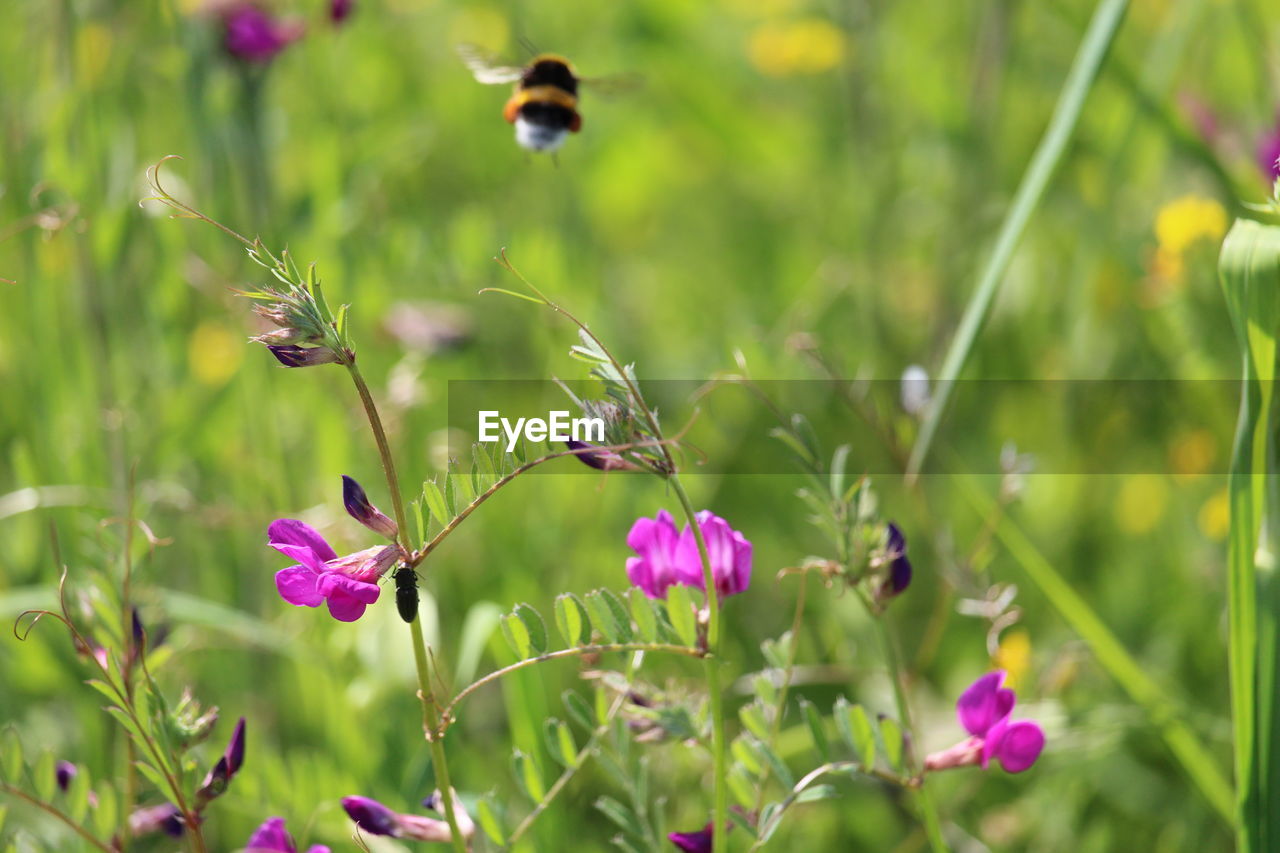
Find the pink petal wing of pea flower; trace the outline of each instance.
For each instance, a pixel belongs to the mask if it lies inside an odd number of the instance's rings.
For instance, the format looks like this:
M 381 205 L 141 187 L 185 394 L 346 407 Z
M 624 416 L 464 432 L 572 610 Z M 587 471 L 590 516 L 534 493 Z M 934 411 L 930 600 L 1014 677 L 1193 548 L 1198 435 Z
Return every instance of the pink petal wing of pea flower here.
M 665 510 L 659 510 L 656 519 L 644 517 L 638 519 L 633 525 L 627 537 L 627 544 L 640 556 L 628 558 L 626 568 L 628 578 L 650 598 L 665 598 L 668 587 L 681 581 L 677 560 L 677 548 L 680 538 L 671 515 Z
M 696 515 L 705 542 L 718 595 L 723 597 L 744 592 L 750 584 L 752 564 L 752 545 L 741 533 L 732 529 L 728 522 L 705 509 Z M 677 562 L 681 582 L 705 589 L 705 582 L 701 558 L 692 528 L 686 528 L 681 534 Z
M 974 737 L 985 737 L 994 726 L 1007 718 L 1011 712 L 1015 702 L 1014 691 L 1001 687 L 1005 678 L 1005 671 L 995 671 L 982 676 L 963 692 L 957 702 L 957 715 L 962 726 Z
M 1037 723 L 1029 720 L 1010 721 L 1006 719 L 998 723 L 988 732 L 983 745 L 982 763 L 985 768 L 992 757 L 996 758 L 1004 769 L 1010 773 L 1018 773 L 1026 770 L 1034 764 L 1044 748 L 1045 738 L 1043 731 Z

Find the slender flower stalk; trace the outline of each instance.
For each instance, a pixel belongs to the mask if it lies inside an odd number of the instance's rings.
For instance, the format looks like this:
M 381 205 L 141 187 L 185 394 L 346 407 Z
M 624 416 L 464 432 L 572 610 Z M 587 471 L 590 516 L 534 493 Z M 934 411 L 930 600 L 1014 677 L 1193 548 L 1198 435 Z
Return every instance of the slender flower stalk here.
M 450 829 L 452 847 L 458 853 L 466 853 L 467 845 L 459 827 L 452 790 L 452 783 L 441 731 L 439 714 L 431 684 L 430 663 L 420 619 L 415 619 L 409 623 L 418 681 L 418 693 L 423 711 L 424 734 L 429 744 L 441 797 L 442 809 Z M 353 356 L 343 361 L 360 397 L 373 433 L 391 497 L 397 531 L 396 541 L 404 554 L 408 553 L 401 538 L 408 527 L 393 456 L 376 405 Z

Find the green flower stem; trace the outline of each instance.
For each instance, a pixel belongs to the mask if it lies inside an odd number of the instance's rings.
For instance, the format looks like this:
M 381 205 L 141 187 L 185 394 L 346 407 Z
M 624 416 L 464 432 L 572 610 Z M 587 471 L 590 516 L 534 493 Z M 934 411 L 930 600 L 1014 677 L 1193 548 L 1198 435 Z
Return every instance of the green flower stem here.
M 415 618 L 410 624 L 413 641 L 416 667 L 419 685 L 419 697 L 422 703 L 424 734 L 430 746 L 437 785 L 440 791 L 444 815 L 449 826 L 452 845 L 456 853 L 467 853 L 467 842 L 463 837 L 456 818 L 452 786 L 438 713 L 434 696 L 430 689 L 430 677 L 428 657 L 420 620 Z
M 912 748 L 917 741 L 903 684 L 903 672 L 896 643 L 884 616 L 871 610 L 869 603 L 864 599 L 877 630 L 884 652 L 885 659 L 893 685 L 897 714 L 904 728 L 909 734 Z M 914 747 L 907 752 L 913 765 L 912 770 L 919 774 L 920 784 L 916 790 L 915 795 L 930 848 L 935 853 L 944 853 L 949 850 L 942 833 L 939 817 L 925 778 L 916 764 Z
M 467 843 L 461 834 L 457 820 L 451 780 L 440 725 L 440 717 L 431 687 L 430 667 L 425 640 L 419 619 L 415 618 L 410 624 L 418 683 L 418 695 L 422 705 L 424 734 L 429 744 L 445 817 L 450 829 L 452 845 L 456 853 L 466 853 Z M 408 554 L 401 541 L 407 530 L 406 517 L 393 457 L 375 402 L 352 356 L 345 363 L 362 401 L 377 447 L 391 496 L 398 529 L 397 542 L 403 553 Z

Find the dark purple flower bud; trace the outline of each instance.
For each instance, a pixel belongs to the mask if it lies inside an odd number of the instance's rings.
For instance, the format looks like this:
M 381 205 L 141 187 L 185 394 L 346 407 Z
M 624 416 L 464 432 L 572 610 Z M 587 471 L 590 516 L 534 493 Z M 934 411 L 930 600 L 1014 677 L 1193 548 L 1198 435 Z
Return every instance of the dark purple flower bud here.
M 225 756 L 227 760 L 229 778 L 234 776 L 243 764 L 245 752 L 245 737 L 246 721 L 242 716 L 238 721 L 226 751 Z
M 890 522 L 887 527 L 885 550 L 885 558 L 888 562 L 888 571 L 878 590 L 878 597 L 883 600 L 894 597 L 904 591 L 909 585 L 912 575 L 912 567 L 906 555 L 906 539 L 896 524 Z
M 71 783 L 78 773 L 78 768 L 73 763 L 63 760 L 59 760 L 55 767 L 55 775 L 58 788 L 64 793 L 68 790 Z
M 582 451 L 575 454 L 578 459 L 588 466 L 602 471 L 621 470 L 642 470 L 639 466 L 627 461 L 615 452 L 598 448 L 592 444 L 571 439 L 566 444 L 569 450 Z
M 338 356 L 331 350 L 325 347 L 302 347 L 294 345 L 270 345 L 266 346 L 283 366 L 293 368 L 308 367 L 339 362 Z
M 396 814 L 380 803 L 369 798 L 358 796 L 350 796 L 342 799 L 342 804 L 349 817 L 364 831 L 370 834 L 394 837 L 398 835 L 398 824 Z
M 302 36 L 302 28 L 300 24 L 282 22 L 250 1 L 230 6 L 223 12 L 224 34 L 224 47 L 230 55 L 243 61 L 257 63 L 267 63 L 289 44 Z
M 678 848 L 686 853 L 711 853 L 713 846 L 713 825 L 709 823 L 702 830 L 684 833 L 675 832 L 668 834 L 668 839 Z
M 129 817 L 130 833 L 136 837 L 162 832 L 174 838 L 182 837 L 185 829 L 185 823 L 179 809 L 169 802 L 160 805 L 143 808 L 134 811 Z
M 350 15 L 353 10 L 354 4 L 354 0 L 331 0 L 330 5 L 330 18 L 335 24 L 344 22 Z
M 379 510 L 371 503 L 362 487 L 351 477 L 343 475 L 343 497 L 345 509 L 354 519 L 374 532 L 394 541 L 398 533 L 398 528 L 395 522 Z

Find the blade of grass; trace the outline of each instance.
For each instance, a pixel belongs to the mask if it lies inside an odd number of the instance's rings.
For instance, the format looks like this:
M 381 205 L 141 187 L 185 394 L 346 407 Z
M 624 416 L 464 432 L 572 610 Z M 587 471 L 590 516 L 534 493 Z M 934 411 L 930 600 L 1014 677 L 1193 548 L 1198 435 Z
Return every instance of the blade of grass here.
M 1260 565 L 1257 555 L 1267 513 L 1269 451 L 1277 438 L 1271 415 L 1277 351 L 1275 331 L 1280 322 L 1280 228 L 1238 219 L 1224 242 L 1219 263 L 1222 286 L 1239 340 L 1243 366 L 1241 405 L 1229 480 L 1230 524 L 1228 546 L 1229 652 L 1238 805 L 1237 850 L 1249 852 L 1275 849 L 1277 840 L 1275 791 L 1280 783 L 1280 769 L 1275 766 L 1274 745 L 1280 732 L 1280 708 L 1274 699 L 1277 685 L 1277 634 L 1280 623 L 1280 585 L 1276 581 L 1273 560 Z
M 1001 225 L 993 251 L 981 273 L 978 284 L 970 298 L 938 375 L 935 391 L 909 459 L 907 479 L 912 482 L 920 472 L 948 403 L 953 384 L 963 368 L 988 315 L 1016 248 L 1074 131 L 1084 104 L 1127 10 L 1129 0 L 1102 0 L 1095 12 L 1071 67 L 1047 128 L 1023 176 L 1010 209 Z
M 1064 619 L 1081 638 L 1101 665 L 1144 710 L 1188 775 L 1215 810 L 1228 822 L 1234 821 L 1232 788 L 1211 754 L 1183 718 L 1177 701 L 1164 690 L 1129 653 L 1119 640 L 1083 597 L 1079 595 L 1007 515 L 1002 515 L 994 534 Z M 960 482 L 970 501 L 981 517 L 997 517 L 997 503 L 969 477 L 962 477 Z

